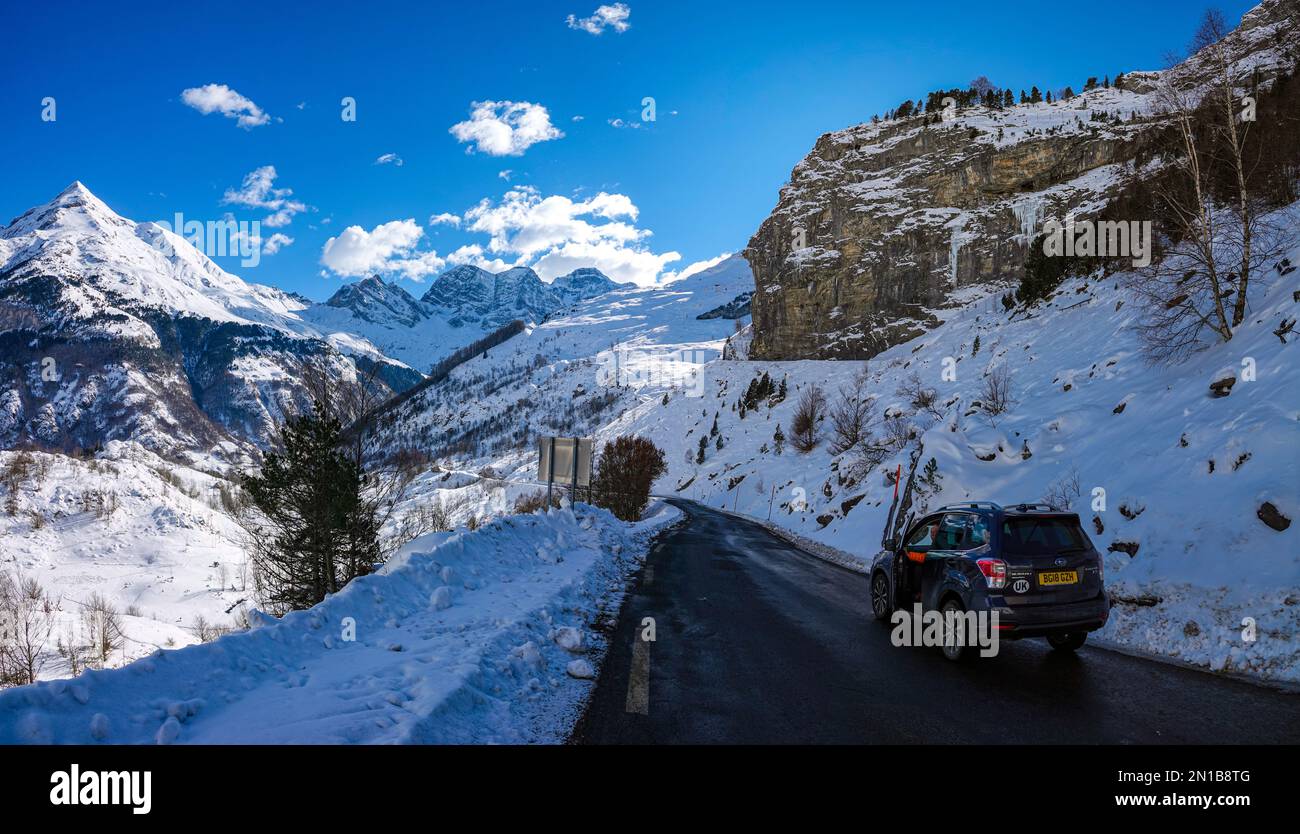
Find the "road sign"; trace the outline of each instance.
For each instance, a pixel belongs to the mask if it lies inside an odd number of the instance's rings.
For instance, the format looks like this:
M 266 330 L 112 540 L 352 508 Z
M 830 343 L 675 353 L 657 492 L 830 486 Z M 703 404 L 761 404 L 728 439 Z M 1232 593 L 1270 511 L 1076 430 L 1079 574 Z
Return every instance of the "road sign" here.
M 590 486 L 591 478 L 593 441 L 589 438 L 541 437 L 538 441 L 539 462 L 538 467 L 538 480 L 550 484 L 576 485 L 585 488 Z

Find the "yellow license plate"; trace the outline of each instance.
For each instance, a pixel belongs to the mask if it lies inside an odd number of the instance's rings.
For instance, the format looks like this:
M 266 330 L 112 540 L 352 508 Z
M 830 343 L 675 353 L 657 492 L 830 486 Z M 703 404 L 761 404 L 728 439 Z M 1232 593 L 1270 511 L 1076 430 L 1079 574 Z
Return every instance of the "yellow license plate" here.
M 1078 582 L 1078 573 L 1074 570 L 1068 570 L 1064 571 L 1058 571 L 1042 572 L 1038 574 L 1038 584 L 1041 586 L 1051 586 L 1058 585 L 1073 584 Z

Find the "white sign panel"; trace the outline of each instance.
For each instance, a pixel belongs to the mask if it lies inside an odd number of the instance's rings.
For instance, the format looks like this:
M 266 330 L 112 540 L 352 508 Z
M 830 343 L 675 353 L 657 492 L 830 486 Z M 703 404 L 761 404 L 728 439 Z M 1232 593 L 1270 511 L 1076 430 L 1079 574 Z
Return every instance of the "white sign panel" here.
M 590 438 L 543 437 L 538 440 L 539 461 L 538 481 L 567 485 L 573 484 L 575 475 L 575 447 L 577 486 L 589 488 L 591 475 L 593 443 Z

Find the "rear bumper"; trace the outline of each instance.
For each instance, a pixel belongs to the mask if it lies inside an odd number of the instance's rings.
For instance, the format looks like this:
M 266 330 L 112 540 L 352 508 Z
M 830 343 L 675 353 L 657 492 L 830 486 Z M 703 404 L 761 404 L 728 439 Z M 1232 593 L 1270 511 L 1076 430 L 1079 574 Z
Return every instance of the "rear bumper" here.
M 999 614 L 999 629 L 1001 639 L 1016 639 L 1028 637 L 1039 637 L 1058 632 L 1090 632 L 1103 628 L 1109 616 L 1109 602 L 1107 594 L 1103 593 L 1094 599 L 1075 603 L 1050 605 L 1009 607 L 999 599 L 991 599 L 991 609 Z

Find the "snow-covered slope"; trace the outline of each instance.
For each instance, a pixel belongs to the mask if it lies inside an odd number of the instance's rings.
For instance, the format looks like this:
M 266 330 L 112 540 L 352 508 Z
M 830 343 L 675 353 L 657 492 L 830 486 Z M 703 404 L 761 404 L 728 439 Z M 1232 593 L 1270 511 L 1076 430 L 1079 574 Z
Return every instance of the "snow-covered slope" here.
M 894 490 L 888 477 L 901 465 L 905 479 L 918 444 L 921 467 L 933 457 L 940 487 L 925 503 L 978 499 L 1010 503 L 1041 500 L 1053 487 L 1079 479 L 1074 506 L 1107 559 L 1107 582 L 1119 603 L 1102 638 L 1213 668 L 1292 680 L 1300 679 L 1300 565 L 1297 524 L 1278 532 L 1258 516 L 1266 501 L 1289 520 L 1300 518 L 1300 383 L 1287 346 L 1272 332 L 1298 312 L 1287 264 L 1273 267 L 1255 286 L 1251 317 L 1231 343 L 1209 347 L 1181 365 L 1150 365 L 1134 327 L 1139 312 L 1124 275 L 1066 283 L 1047 304 L 1008 313 L 999 301 L 1006 287 L 969 288 L 953 295 L 946 306 L 927 309 L 937 327 L 868 361 L 729 361 L 717 359 L 735 322 L 694 318 L 738 294 L 748 276 L 738 259 L 665 288 L 610 294 L 580 306 L 458 368 L 450 380 L 413 401 L 380 442 L 417 441 L 471 470 L 485 465 L 517 481 L 535 478 L 534 436 L 548 434 L 645 435 L 666 451 L 669 470 L 656 489 L 773 521 L 791 533 L 848 553 L 848 560 L 862 566 L 879 547 Z M 877 401 L 879 437 L 885 416 L 901 416 L 915 436 L 897 443 L 879 464 L 855 472 L 852 456 L 830 454 L 831 422 L 823 420 L 817 449 L 802 455 L 792 448 L 790 423 L 798 398 L 809 385 L 820 385 L 831 403 L 866 368 L 866 394 Z M 1010 369 L 1017 404 L 993 426 L 976 408 L 986 372 L 999 365 Z M 739 413 L 738 402 L 763 373 L 789 389 L 784 402 Z M 938 418 L 917 413 L 897 391 L 913 373 L 937 393 Z M 1242 377 L 1227 398 L 1211 397 L 1210 383 L 1226 373 Z M 1256 621 L 1259 640 L 1242 642 L 1242 618 Z M 775 454 L 774 433 L 779 424 L 786 438 L 782 455 Z M 1300 246 L 1292 246 L 1289 263 L 1300 263 Z M 706 438 L 704 463 L 698 463 L 700 437 Z M 1246 381 L 1246 358 L 1256 380 Z M 742 348 L 745 333 L 730 337 Z
M 456 369 L 448 380 L 421 392 L 384 418 L 385 427 L 375 441 L 378 448 L 415 445 L 458 460 L 495 459 L 499 472 L 526 472 L 533 439 L 537 434 L 586 434 L 594 431 L 621 412 L 640 403 L 645 385 L 670 380 L 689 385 L 704 364 L 720 357 L 724 342 L 736 329 L 734 320 L 696 318 L 752 288 L 752 277 L 743 258 L 733 257 L 709 269 L 659 287 L 618 289 L 576 304 Z
M 826 133 L 794 168 L 775 206 L 743 251 L 756 275 L 754 356 L 766 358 L 865 358 L 916 336 L 935 323 L 921 312 L 942 304 L 945 296 L 961 287 L 997 282 L 1022 270 L 1034 239 L 1048 220 L 1096 218 L 1126 185 L 1147 182 L 1169 152 L 1160 136 L 1171 123 L 1156 86 L 1172 82 L 1194 99 L 1214 74 L 1213 52 L 1206 50 L 1163 72 L 1127 72 L 1113 84 L 1099 71 L 1095 87 L 1056 100 L 959 104 L 954 96 L 933 90 L 923 114 L 909 102 L 901 115 Z M 1300 48 L 1300 5 L 1293 0 L 1263 0 L 1222 41 L 1229 74 L 1243 97 L 1268 89 L 1279 74 L 1293 71 Z
M 302 367 L 309 361 L 340 377 L 356 373 L 349 353 L 386 366 L 381 383 L 395 390 L 411 385 L 420 375 L 391 361 L 357 334 L 332 340 L 298 315 L 305 305 L 297 297 L 227 274 L 186 240 L 154 223 L 136 223 L 117 215 L 80 183 L 74 183 L 49 203 L 23 214 L 0 232 L 0 430 L 0 449 L 26 442 L 63 450 L 95 447 L 112 440 L 135 440 L 162 454 L 205 453 L 231 442 L 265 447 L 277 423 L 308 401 L 302 386 Z
M 868 562 L 879 547 L 894 491 L 890 477 L 900 465 L 905 479 L 918 442 L 921 465 L 934 458 L 940 487 L 923 504 L 990 499 L 1004 504 L 1042 500 L 1052 489 L 1077 479 L 1076 509 L 1099 550 L 1108 551 L 1106 583 L 1119 602 L 1102 638 L 1217 669 L 1300 681 L 1300 552 L 1300 414 L 1300 379 L 1292 351 L 1273 331 L 1299 311 L 1285 267 L 1275 268 L 1255 296 L 1250 318 L 1230 343 L 1212 346 L 1179 366 L 1153 366 L 1145 360 L 1135 332 L 1136 304 L 1117 279 L 1068 282 L 1048 304 L 1012 315 L 1003 310 L 996 295 L 969 292 L 951 308 L 932 311 L 943 324 L 866 362 L 718 362 L 707 365 L 703 400 L 673 393 L 666 405 L 652 397 L 600 432 L 606 438 L 625 433 L 645 434 L 666 450 L 669 470 L 657 488 L 754 516 Z M 902 414 L 919 434 L 866 471 L 854 470 L 853 457 L 830 454 L 831 419 L 822 422 L 817 449 L 801 455 L 789 443 L 796 401 L 809 385 L 819 385 L 832 405 L 864 369 L 880 415 Z M 1016 405 L 993 426 L 975 408 L 986 372 L 999 365 L 1011 370 Z M 763 404 L 741 418 L 736 403 L 761 374 L 788 385 L 788 398 L 773 408 Z M 936 393 L 940 417 L 919 414 L 897 390 L 913 372 Z M 1267 502 L 1292 523 L 1279 532 L 1260 517 Z M 1209 384 L 1228 375 L 1239 379 L 1228 397 L 1213 397 Z M 1258 624 L 1258 640 L 1242 641 L 1244 617 Z M 773 437 L 779 424 L 787 439 L 778 457 Z M 699 438 L 706 437 L 705 461 L 697 464 Z M 722 447 L 709 433 L 716 416 Z M 1294 246 L 1289 262 L 1300 262 L 1300 246 Z
M 605 649 L 602 636 L 591 628 L 600 615 L 615 611 L 627 576 L 643 557 L 649 534 L 676 518 L 677 511 L 662 505 L 644 522 L 627 526 L 605 511 L 582 506 L 503 519 L 474 531 L 435 534 L 414 542 L 378 574 L 360 578 L 312 609 L 259 623 L 251 630 L 176 651 L 159 651 L 126 667 L 0 692 L 0 743 L 511 743 L 564 741 Z
M 290 332 L 297 332 L 291 323 L 302 302 L 272 287 L 248 283 L 224 271 L 177 234 L 155 223 L 135 223 L 117 215 L 79 182 L 75 182 L 46 204 L 29 210 L 0 231 L 0 272 L 8 283 L 53 276 L 65 279 L 59 287 L 63 309 L 74 317 L 89 318 L 104 308 L 124 303 L 222 322 L 269 325 Z

